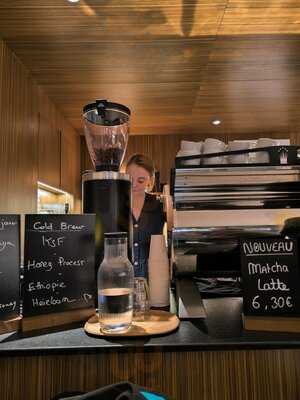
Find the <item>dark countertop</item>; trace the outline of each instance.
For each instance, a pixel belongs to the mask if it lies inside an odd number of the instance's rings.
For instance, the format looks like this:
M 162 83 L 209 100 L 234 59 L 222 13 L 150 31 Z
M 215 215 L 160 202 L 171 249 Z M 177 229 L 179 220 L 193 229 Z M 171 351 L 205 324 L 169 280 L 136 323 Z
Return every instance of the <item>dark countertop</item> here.
M 35 352 L 93 352 L 111 350 L 125 350 L 131 347 L 140 348 L 144 351 L 159 349 L 181 351 L 194 349 L 201 350 L 237 350 L 241 349 L 300 348 L 300 333 L 290 333 L 244 331 L 242 327 L 241 311 L 242 298 L 220 298 L 204 300 L 207 316 L 207 320 L 181 321 L 180 328 L 169 334 L 148 338 L 113 338 L 105 339 L 88 335 L 84 331 L 81 324 L 76 324 L 71 326 L 35 331 L 29 333 L 13 332 L 0 335 L 0 353 L 4 355 L 9 353 L 13 354 Z

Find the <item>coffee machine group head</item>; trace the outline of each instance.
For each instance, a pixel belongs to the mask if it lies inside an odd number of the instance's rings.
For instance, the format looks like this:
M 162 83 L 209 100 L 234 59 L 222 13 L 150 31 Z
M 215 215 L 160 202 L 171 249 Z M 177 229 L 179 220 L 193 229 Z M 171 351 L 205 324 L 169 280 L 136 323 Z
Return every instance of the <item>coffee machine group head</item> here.
M 106 100 L 96 100 L 96 102 L 91 104 L 86 105 L 83 109 L 83 116 L 84 130 L 87 147 L 95 170 L 84 172 L 82 179 L 83 212 L 96 214 L 95 241 L 96 239 L 96 270 L 103 259 L 104 239 L 104 233 L 117 232 L 127 232 L 128 236 L 128 254 L 130 259 L 132 252 L 132 231 L 131 208 L 131 183 L 129 175 L 124 173 L 119 172 L 120 167 L 124 158 L 128 140 L 130 121 L 130 110 L 125 106 L 117 103 L 113 103 Z

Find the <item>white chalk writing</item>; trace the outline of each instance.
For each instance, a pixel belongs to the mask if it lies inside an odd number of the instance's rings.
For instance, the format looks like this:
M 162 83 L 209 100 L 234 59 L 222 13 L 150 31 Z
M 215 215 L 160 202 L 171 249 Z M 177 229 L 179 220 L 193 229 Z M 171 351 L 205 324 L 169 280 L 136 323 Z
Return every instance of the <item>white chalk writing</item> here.
M 76 299 L 71 299 L 65 296 L 61 298 L 59 298 L 51 296 L 49 299 L 44 299 L 32 298 L 32 306 L 35 307 L 41 307 L 58 305 L 66 303 L 71 303 L 76 301 Z
M 266 282 L 262 284 L 260 279 L 258 279 L 258 290 L 261 291 L 291 291 L 283 281 L 282 283 L 278 277 L 276 280 L 272 278 L 270 281 L 271 282 Z
M 53 248 L 63 246 L 65 237 L 61 237 L 55 238 L 51 237 L 47 237 L 43 235 L 42 236 L 42 245 L 44 246 Z
M 1 242 L 0 240 L 0 252 L 4 251 L 7 247 L 15 247 L 15 246 L 12 242 L 8 241 L 6 241 L 2 240 Z
M 38 221 L 33 224 L 33 228 L 34 230 L 43 231 L 52 231 L 53 229 L 53 225 L 52 223 L 48 223 L 46 222 L 42 223 L 39 221 Z
M 53 282 L 43 282 L 37 281 L 39 282 L 30 282 L 28 285 L 28 289 L 27 287 L 28 292 L 44 290 L 51 290 L 54 292 L 59 289 L 63 289 L 67 287 L 64 282 L 59 281 Z
M 27 265 L 26 267 L 28 271 L 33 270 L 44 270 L 47 272 L 51 271 L 53 268 L 52 262 L 50 261 L 38 261 L 38 262 L 35 260 L 28 260 Z
M 291 241 L 276 241 L 274 242 L 253 242 L 243 243 L 243 248 L 244 252 L 246 255 L 258 253 L 291 253 L 293 250 L 293 242 Z
M 289 269 L 287 265 L 283 265 L 279 264 L 276 260 L 275 264 L 271 264 L 267 263 L 264 265 L 259 263 L 255 263 L 249 262 L 248 265 L 248 271 L 249 275 L 260 274 L 279 273 L 285 272 L 289 272 Z
M 6 308 L 13 310 L 17 309 L 16 308 L 16 304 L 17 305 L 16 301 L 10 301 L 12 302 L 2 304 L 1 302 L 0 305 L 0 309 L 8 309 Z
M 58 265 L 62 267 L 82 266 L 84 266 L 84 265 L 86 261 L 81 259 L 73 260 L 65 260 L 64 257 L 59 257 L 58 260 Z
M 17 222 L 15 221 L 7 221 L 1 220 L 0 223 L 0 230 L 4 230 L 7 227 L 12 226 L 16 226 L 17 224 Z
M 84 292 L 83 297 L 84 301 L 87 303 L 91 302 L 90 301 L 93 297 L 91 294 L 85 293 Z
M 85 227 L 86 226 L 82 225 L 69 224 L 65 222 L 61 222 L 60 227 L 61 231 L 80 231 L 84 229 Z

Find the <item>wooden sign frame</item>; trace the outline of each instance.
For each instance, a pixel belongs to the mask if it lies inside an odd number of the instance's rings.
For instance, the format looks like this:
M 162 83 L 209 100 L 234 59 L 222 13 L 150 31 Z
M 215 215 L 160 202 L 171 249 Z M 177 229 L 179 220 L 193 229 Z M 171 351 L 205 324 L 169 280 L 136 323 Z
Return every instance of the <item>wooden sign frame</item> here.
M 70 324 L 76 322 L 80 322 L 85 321 L 97 312 L 94 308 L 87 308 L 85 309 L 79 309 L 66 311 L 58 313 L 52 313 L 29 317 L 24 317 L 21 324 L 22 326 L 22 331 L 25 332 L 34 330 L 47 328 L 60 326 Z
M 21 329 L 21 325 L 22 317 L 20 316 L 13 319 L 2 321 L 0 321 L 0 335 L 6 333 L 8 333 L 18 331 Z
M 277 317 L 267 316 L 243 315 L 243 325 L 245 330 L 263 331 L 282 332 L 300 333 L 300 317 L 295 317 L 287 316 L 288 317 L 275 316 Z

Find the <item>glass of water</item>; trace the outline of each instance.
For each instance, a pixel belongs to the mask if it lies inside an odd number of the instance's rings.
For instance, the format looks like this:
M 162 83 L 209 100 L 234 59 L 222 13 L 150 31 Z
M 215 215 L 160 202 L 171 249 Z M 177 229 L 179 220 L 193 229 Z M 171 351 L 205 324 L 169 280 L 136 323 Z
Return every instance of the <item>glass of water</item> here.
M 134 278 L 133 301 L 133 316 L 134 320 L 144 320 L 146 315 L 150 308 L 150 304 L 149 289 L 146 279 L 142 277 L 138 277 Z

